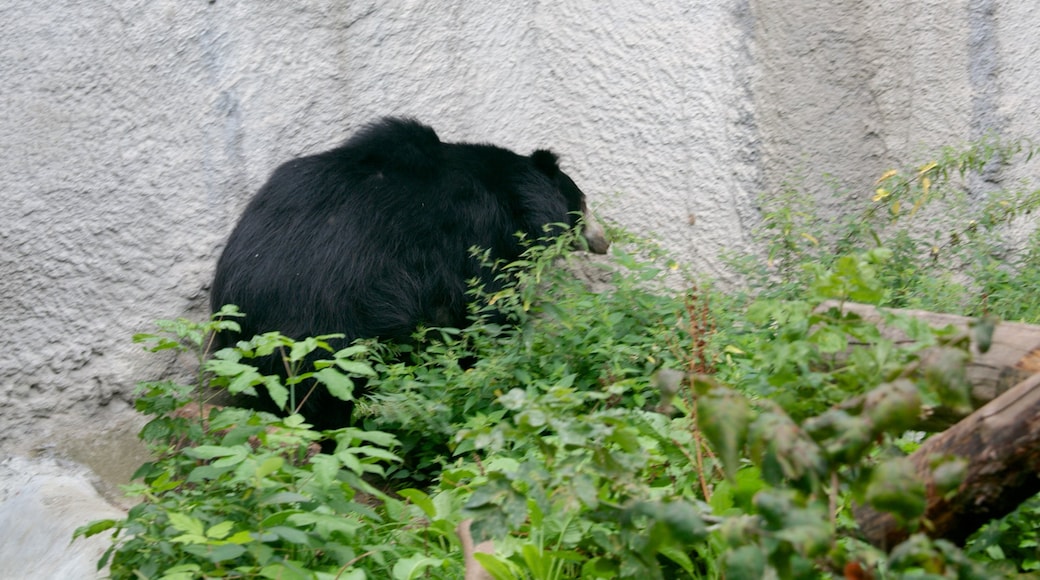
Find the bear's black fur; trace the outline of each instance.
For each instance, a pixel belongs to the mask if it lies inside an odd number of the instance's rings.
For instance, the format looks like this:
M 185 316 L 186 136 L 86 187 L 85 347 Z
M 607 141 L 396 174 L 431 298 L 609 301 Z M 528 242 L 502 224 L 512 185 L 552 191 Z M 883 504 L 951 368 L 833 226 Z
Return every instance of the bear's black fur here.
M 215 312 L 224 304 L 236 304 L 243 313 L 240 336 L 221 336 L 223 345 L 275 329 L 294 339 L 333 333 L 346 334 L 335 346 L 344 346 L 360 336 L 406 341 L 418 325 L 461 327 L 467 322 L 467 280 L 476 278 L 489 288 L 494 284 L 492 273 L 469 253 L 472 246 L 489 249 L 492 259 L 514 260 L 523 251 L 515 233 L 523 232 L 529 240 L 543 237 L 545 224 L 560 223 L 574 225 L 585 209 L 584 194 L 559 167 L 555 154 L 542 149 L 527 157 L 488 144 L 442 143 L 431 128 L 410 119 L 387 118 L 366 127 L 341 146 L 324 153 L 292 160 L 279 167 L 245 209 L 219 260 L 211 292 L 211 306 Z M 304 415 L 319 428 L 340 427 L 348 422 L 351 406 L 318 392 L 305 404 Z M 607 244 L 600 230 L 585 229 L 591 250 L 603 253 Z M 281 365 L 273 364 L 265 371 L 278 371 Z

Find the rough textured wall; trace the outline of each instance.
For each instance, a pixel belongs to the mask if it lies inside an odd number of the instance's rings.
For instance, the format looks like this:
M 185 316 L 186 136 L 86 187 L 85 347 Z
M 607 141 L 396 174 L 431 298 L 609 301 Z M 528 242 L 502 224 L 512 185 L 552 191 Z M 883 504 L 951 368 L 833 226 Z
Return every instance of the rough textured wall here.
M 944 143 L 961 142 L 992 128 L 1017 135 L 1037 133 L 1040 96 L 1039 9 L 1011 0 L 978 0 L 863 3 L 748 0 L 465 3 L 458 0 L 386 3 L 129 0 L 106 4 L 62 0 L 46 3 L 0 2 L 0 67 L 5 79 L 0 110 L 0 342 L 0 451 L 22 452 L 47 440 L 62 452 L 97 465 L 99 430 L 123 428 L 131 386 L 177 365 L 145 355 L 129 339 L 158 318 L 205 315 L 207 285 L 221 245 L 247 199 L 279 162 L 334 146 L 364 122 L 385 114 L 413 115 L 435 126 L 443 139 L 489 141 L 525 152 L 545 145 L 554 149 L 601 214 L 637 232 L 656 235 L 680 258 L 702 272 L 723 276 L 719 252 L 749 248 L 748 230 L 758 215 L 754 199 L 799 173 L 830 211 L 839 211 L 885 168 Z M 847 188 L 836 194 L 819 175 L 833 173 Z
M 995 0 L 923 0 L 911 2 L 856 3 L 844 2 L 800 3 L 797 10 L 783 0 L 753 0 L 754 108 L 758 123 L 764 192 L 776 191 L 786 183 L 802 185 L 814 192 L 821 205 L 832 214 L 870 197 L 874 179 L 887 168 L 925 161 L 943 145 L 959 146 L 988 134 L 1033 138 L 1038 132 L 1040 85 L 1036 76 L 1040 43 L 1028 30 L 1040 24 L 1040 8 L 1023 3 Z M 993 185 L 1021 176 L 989 175 Z M 1025 169 L 1035 174 L 1036 164 Z
M 0 289 L 5 357 L 0 362 L 1 446 L 16 450 L 58 436 L 58 445 L 87 446 L 80 438 L 54 434 L 47 416 L 94 431 L 121 416 L 132 384 L 165 371 L 129 340 L 157 318 L 205 315 L 207 286 L 218 251 L 243 204 L 279 162 L 336 145 L 363 123 L 385 114 L 413 115 L 435 126 L 443 139 L 488 141 L 522 151 L 551 146 L 602 213 L 636 230 L 660 235 L 684 258 L 704 271 L 716 271 L 715 254 L 726 245 L 740 244 L 753 212 L 746 199 L 755 188 L 754 136 L 748 83 L 747 12 L 740 2 L 680 6 L 677 2 L 569 4 L 527 2 L 485 6 L 461 2 L 348 3 L 173 2 L 148 0 L 106 6 L 70 1 L 30 6 L 9 2 L 0 5 L 1 62 L 8 79 L 0 121 L 0 141 L 8 152 L 0 178 L 5 210 L 0 216 Z

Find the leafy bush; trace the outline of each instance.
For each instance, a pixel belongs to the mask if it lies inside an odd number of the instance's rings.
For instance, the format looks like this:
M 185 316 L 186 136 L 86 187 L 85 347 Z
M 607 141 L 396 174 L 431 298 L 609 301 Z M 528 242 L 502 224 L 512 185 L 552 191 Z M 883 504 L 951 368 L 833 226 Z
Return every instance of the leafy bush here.
M 816 214 L 813 193 L 789 188 L 763 199 L 764 217 L 756 237 L 766 250 L 766 261 L 748 257 L 732 257 L 749 280 L 748 288 L 757 295 L 797 297 L 807 281 L 807 267 L 828 267 L 854 253 L 883 247 L 892 255 L 877 272 L 884 295 L 867 302 L 898 308 L 910 307 L 975 316 L 994 314 L 1004 319 L 1036 322 L 1040 313 L 1032 286 L 1038 281 L 1040 260 L 1040 233 L 1035 228 L 1025 245 L 1015 248 L 1008 225 L 1021 223 L 1040 207 L 1040 188 L 1030 181 L 1015 183 L 1012 188 L 987 191 L 977 185 L 985 175 L 992 175 L 1004 168 L 1031 161 L 1039 148 L 1023 140 L 1009 141 L 990 136 L 961 148 L 946 147 L 930 161 L 915 167 L 888 170 L 874 183 L 871 197 L 834 222 Z
M 1040 238 L 1011 260 L 997 261 L 992 250 L 1002 224 L 1036 207 L 1040 194 L 999 192 L 969 215 L 974 225 L 953 229 L 921 227 L 919 220 L 933 205 L 965 202 L 953 179 L 1029 150 L 988 141 L 911 171 L 885 173 L 862 214 L 832 227 L 813 216 L 803 194 L 791 190 L 766 211 L 762 234 L 766 260 L 743 259 L 747 287 L 717 292 L 709 282 L 695 282 L 654 246 L 616 230 L 612 257 L 600 265 L 610 290 L 594 293 L 567 268 L 573 236 L 530 246 L 519 262 L 495 265 L 507 284 L 491 296 L 474 288 L 473 324 L 465 329 L 421 328 L 407 346 L 363 341 L 333 353 L 324 336 L 295 341 L 273 332 L 206 357 L 208 335 L 235 325 L 236 310 L 227 307 L 209 322 L 161 322 L 161 334 L 137 337 L 152 349 L 191 352 L 200 360 L 197 384 L 145 383 L 136 406 L 153 417 L 141 434 L 154 445 L 156 459 L 142 467 L 128 492 L 144 498 L 124 519 L 91 523 L 76 535 L 113 532 L 113 546 L 101 561 L 115 578 L 460 578 L 464 572 L 456 526 L 470 518 L 475 539 L 493 539 L 495 552 L 475 556 L 496 579 L 549 578 L 990 577 L 1002 570 L 1032 569 L 1036 562 L 1036 502 L 979 534 L 965 549 L 923 535 L 924 491 L 904 456 L 921 438 L 912 431 L 924 405 L 966 406 L 967 336 L 891 314 L 889 323 L 901 327 L 916 342 L 900 345 L 884 339 L 873 325 L 839 308 L 846 301 L 1000 314 L 1030 321 L 1040 314 L 1020 285 L 1036 278 Z M 316 384 L 349 401 L 360 378 L 370 393 L 357 401 L 355 427 L 317 433 L 293 412 Z M 853 502 L 894 514 L 915 534 L 887 554 L 858 540 Z M 211 387 L 247 397 L 263 384 L 287 416 L 210 405 Z M 272 354 L 285 358 L 288 379 L 260 376 L 248 360 Z M 942 349 L 937 363 L 920 359 L 925 347 Z

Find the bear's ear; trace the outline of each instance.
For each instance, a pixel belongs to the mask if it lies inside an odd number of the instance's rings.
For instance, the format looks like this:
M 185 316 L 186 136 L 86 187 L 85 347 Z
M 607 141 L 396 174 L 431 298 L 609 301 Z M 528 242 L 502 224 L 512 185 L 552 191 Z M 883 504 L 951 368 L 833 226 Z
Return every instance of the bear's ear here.
M 557 155 L 548 150 L 537 150 L 531 155 L 531 159 L 536 168 L 551 178 L 555 178 L 560 172 Z

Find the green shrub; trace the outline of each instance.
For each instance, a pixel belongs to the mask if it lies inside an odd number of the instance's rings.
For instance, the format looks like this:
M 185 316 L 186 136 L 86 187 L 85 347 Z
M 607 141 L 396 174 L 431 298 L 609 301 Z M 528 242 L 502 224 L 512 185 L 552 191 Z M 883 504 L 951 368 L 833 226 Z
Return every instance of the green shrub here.
M 85 525 L 76 535 L 113 534 L 113 546 L 103 558 L 114 578 L 460 578 L 463 566 L 456 526 L 471 517 L 475 537 L 493 539 L 496 553 L 477 556 L 495 578 L 838 578 L 860 570 L 880 578 L 979 578 L 1036 565 L 1036 502 L 981 532 L 964 550 L 922 535 L 925 490 L 904 459 L 922 435 L 911 432 L 924 405 L 966 406 L 967 337 L 893 314 L 888 319 L 915 340 L 897 345 L 839 305 L 851 301 L 1037 319 L 1036 299 L 1022 285 L 1036 282 L 1040 241 L 1036 234 L 1022 253 L 994 254 L 1002 225 L 1040 204 L 1038 194 L 995 192 L 990 203 L 968 205 L 954 180 L 1030 150 L 986 141 L 913 170 L 885 173 L 861 214 L 832 225 L 813 215 L 805 194 L 791 189 L 767 208 L 761 233 L 766 259 L 742 258 L 746 286 L 717 291 L 709 281 L 695 281 L 655 247 L 617 230 L 611 257 L 600 264 L 610 289 L 596 293 L 568 272 L 573 235 L 531 246 L 518 262 L 496 265 L 505 285 L 491 296 L 473 289 L 472 325 L 464 329 L 421 328 L 408 346 L 362 341 L 333 353 L 324 337 L 295 341 L 273 332 L 206 357 L 207 337 L 217 329 L 234 327 L 235 309 L 227 308 L 206 323 L 163 322 L 160 334 L 137 337 L 152 349 L 193 352 L 201 369 L 195 384 L 145 383 L 136 405 L 153 419 L 141 432 L 156 452 L 127 491 L 144 499 L 124 518 Z M 316 433 L 293 411 L 316 384 L 349 401 L 360 378 L 371 393 L 357 401 L 355 427 Z M 913 534 L 887 554 L 860 541 L 850 507 L 855 501 L 894 514 Z M 283 418 L 238 408 L 207 406 L 213 387 L 247 397 L 262 385 L 287 412 Z M 283 357 L 290 372 L 286 380 L 258 375 L 248 359 L 271 354 Z M 951 229 L 923 219 L 935 204 L 973 209 Z M 918 356 L 924 347 L 940 347 L 945 356 L 928 365 Z

